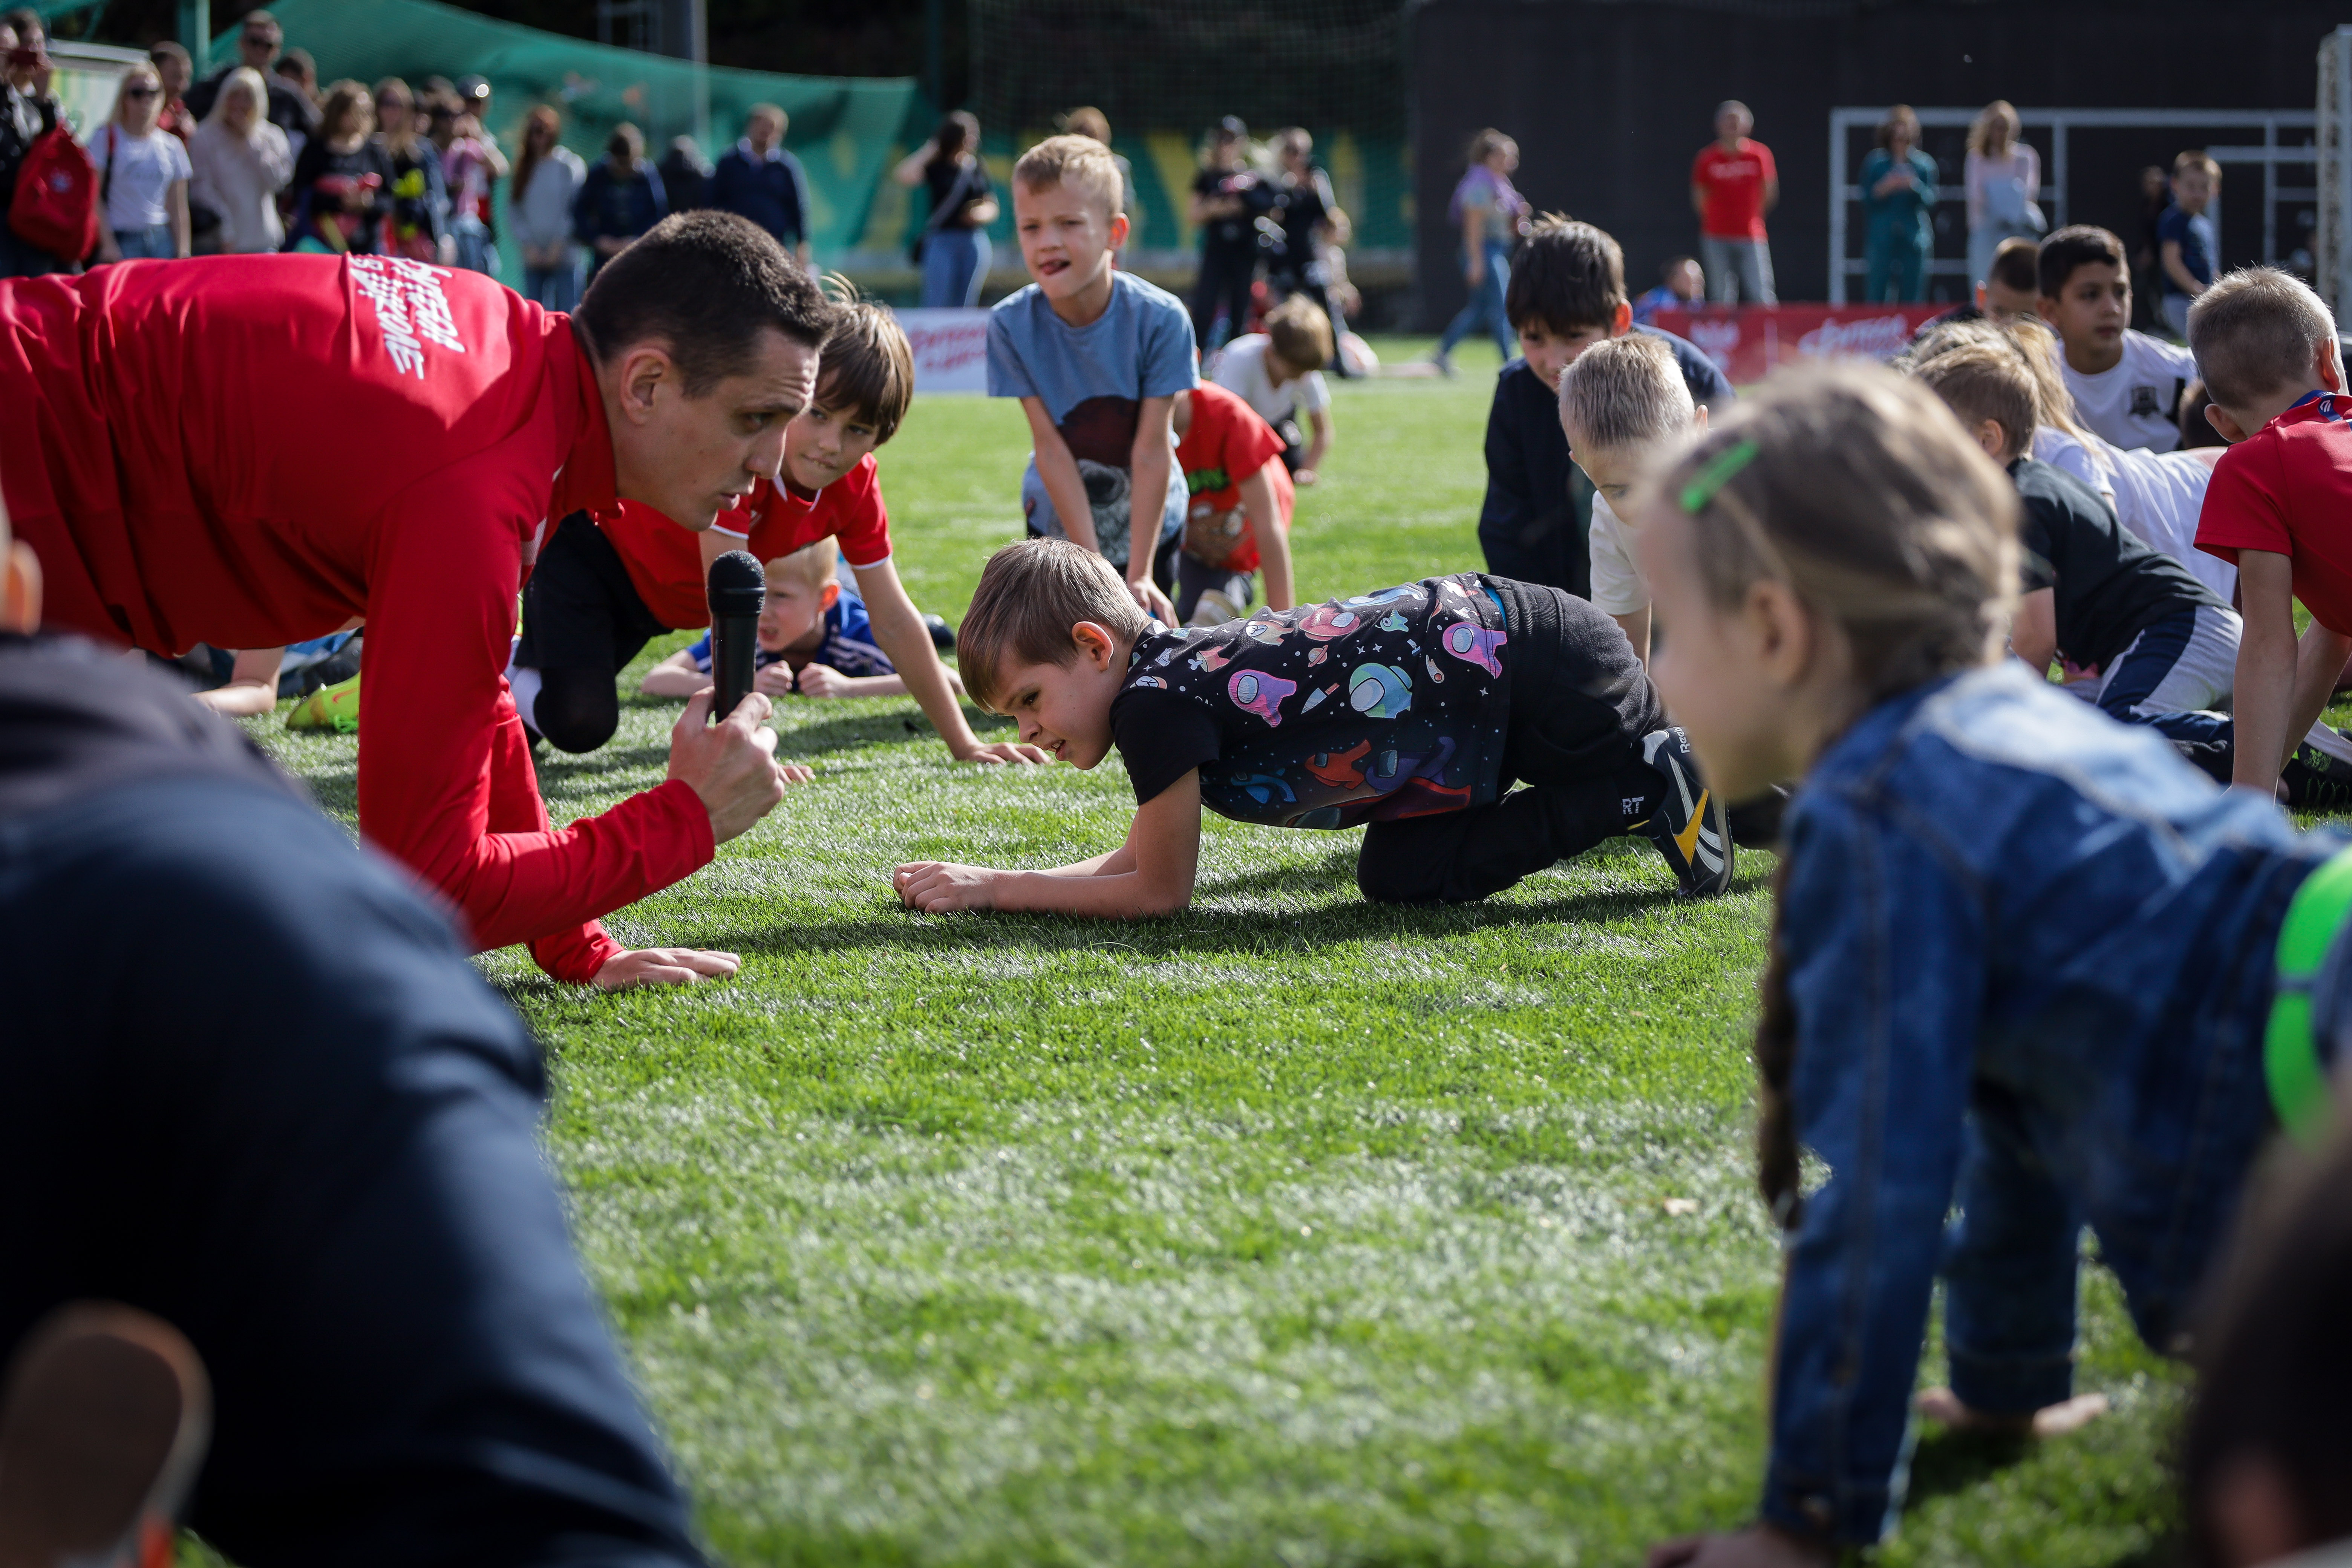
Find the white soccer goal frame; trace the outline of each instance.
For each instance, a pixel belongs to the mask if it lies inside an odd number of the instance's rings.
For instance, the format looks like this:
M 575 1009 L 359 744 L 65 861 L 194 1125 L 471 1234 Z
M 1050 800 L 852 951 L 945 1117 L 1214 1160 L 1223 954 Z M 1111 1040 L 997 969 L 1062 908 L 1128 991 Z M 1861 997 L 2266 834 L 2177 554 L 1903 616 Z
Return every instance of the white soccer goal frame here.
M 2208 145 L 2207 153 L 2221 163 L 2255 163 L 2263 170 L 2263 259 L 2277 258 L 2277 213 L 2281 202 L 2323 198 L 2325 181 L 2309 187 L 2281 184 L 2281 167 L 2315 167 L 2321 154 L 2312 142 L 2318 118 L 2313 111 L 2291 110 L 2020 109 L 2022 126 L 2050 131 L 2051 155 L 2044 170 L 2042 206 L 2052 230 L 2065 225 L 2070 131 L 2076 129 L 2186 128 L 2259 132 L 2260 144 Z M 1847 248 L 1853 231 L 1850 208 L 1862 198 L 1859 186 L 1852 183 L 1848 151 L 1853 131 L 1874 129 L 1886 114 L 1886 106 L 1832 108 L 1829 130 L 1830 205 L 1829 236 L 1831 303 L 1848 303 L 1848 280 L 1866 273 L 1865 260 Z M 1973 124 L 1980 108 L 1925 108 L 1915 110 L 1923 126 L 1964 127 Z M 1927 276 L 1966 278 L 1968 265 L 1963 257 L 1930 259 Z M 1965 201 L 1965 184 L 1938 184 L 1936 199 Z M 2349 26 L 2330 39 L 2330 45 L 2352 49 L 2339 41 L 2352 36 Z M 2210 209 L 2218 224 L 2221 204 L 2218 197 Z M 2352 99 L 2347 99 L 2347 120 L 2352 121 Z

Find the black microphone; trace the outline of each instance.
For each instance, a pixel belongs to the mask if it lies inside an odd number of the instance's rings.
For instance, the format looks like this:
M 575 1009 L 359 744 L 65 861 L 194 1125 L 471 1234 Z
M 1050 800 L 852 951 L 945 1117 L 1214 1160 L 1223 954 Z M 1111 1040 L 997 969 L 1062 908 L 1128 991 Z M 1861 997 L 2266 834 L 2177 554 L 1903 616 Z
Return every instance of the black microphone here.
M 724 552 L 713 561 L 708 574 L 708 595 L 711 623 L 711 659 L 716 689 L 709 721 L 715 723 L 728 716 L 753 689 L 758 619 L 763 605 L 765 593 L 764 574 L 756 557 L 740 550 Z

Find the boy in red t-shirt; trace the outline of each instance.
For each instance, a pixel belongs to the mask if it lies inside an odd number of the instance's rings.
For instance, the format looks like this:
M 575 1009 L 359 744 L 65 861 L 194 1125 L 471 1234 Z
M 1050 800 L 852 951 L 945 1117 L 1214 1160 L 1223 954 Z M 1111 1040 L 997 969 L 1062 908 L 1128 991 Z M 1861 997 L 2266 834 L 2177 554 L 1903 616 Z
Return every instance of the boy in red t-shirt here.
M 508 675 L 518 710 L 531 731 L 566 752 L 592 752 L 608 742 L 618 724 L 617 675 L 651 639 L 666 631 L 708 626 L 707 569 L 719 553 L 742 548 L 764 563 L 789 556 L 822 540 L 836 539 L 857 579 L 874 637 L 958 760 L 986 763 L 1045 762 L 1042 751 L 1011 742 L 982 743 L 971 731 L 928 628 L 895 571 L 874 448 L 889 440 L 908 409 L 913 381 L 910 346 L 888 310 L 854 299 L 842 304 L 839 322 L 823 346 L 814 400 L 786 430 L 782 483 L 762 480 L 741 505 L 698 536 L 655 510 L 631 501 L 600 519 L 573 513 L 551 531 L 525 589 L 522 628 Z
M 2352 651 L 2352 424 L 2334 321 L 2324 303 L 2302 280 L 2276 268 L 2252 268 L 2228 274 L 2199 299 L 2188 316 L 2190 346 L 2210 398 L 2206 418 L 2231 446 L 2221 458 L 2207 489 L 2196 541 L 2199 548 L 2238 564 L 2243 627 L 2233 689 L 2236 736 L 2232 784 L 2273 795 L 2293 742 L 2317 721 Z M 2292 615 L 2296 598 L 2309 610 L 2312 623 L 2298 641 Z
M 1754 119 L 1745 104 L 1728 100 L 1716 110 L 1717 141 L 1703 148 L 1694 161 L 1691 178 L 1692 204 L 1701 222 L 1701 250 L 1710 300 L 1724 304 L 1737 303 L 1743 296 L 1750 302 L 1773 306 L 1777 301 L 1764 216 L 1777 205 L 1780 195 L 1776 163 L 1768 147 L 1748 138 Z
M 1296 600 L 1287 532 L 1295 500 L 1294 483 L 1282 459 L 1286 440 L 1241 397 L 1210 382 L 1175 397 L 1172 425 L 1180 439 L 1176 456 L 1189 492 L 1187 519 L 1178 559 L 1175 611 L 1180 626 L 1214 626 L 1246 616 L 1254 598 L 1252 576 L 1264 563 L 1268 609 L 1291 609 Z

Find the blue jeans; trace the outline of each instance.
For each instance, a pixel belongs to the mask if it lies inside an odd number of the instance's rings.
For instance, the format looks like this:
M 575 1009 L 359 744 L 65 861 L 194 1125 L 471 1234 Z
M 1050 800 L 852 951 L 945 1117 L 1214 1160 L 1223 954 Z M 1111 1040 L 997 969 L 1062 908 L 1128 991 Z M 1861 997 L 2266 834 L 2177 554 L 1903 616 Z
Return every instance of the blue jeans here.
M 495 276 L 499 269 L 499 257 L 494 247 L 490 246 L 488 228 L 480 218 L 469 215 L 453 217 L 450 227 L 456 242 L 457 266 L 461 269 Z
M 1906 303 L 1923 300 L 1927 252 L 1913 234 L 1873 233 L 1865 243 L 1866 271 L 1863 303 Z
M 549 310 L 569 313 L 576 308 L 582 289 L 582 261 L 576 250 L 565 265 L 555 268 L 525 267 L 523 295 Z
M 1437 349 L 1438 356 L 1446 356 L 1466 336 L 1482 326 L 1489 331 L 1506 363 L 1517 354 L 1517 338 L 1506 314 L 1505 300 L 1508 276 L 1508 247 L 1504 242 L 1489 237 L 1482 244 L 1483 268 L 1480 281 L 1471 288 L 1470 298 L 1445 330 Z
M 925 238 L 922 264 L 922 304 L 928 308 L 969 308 L 976 306 L 992 258 L 992 244 L 984 231 L 972 228 L 942 228 Z
M 113 231 L 117 245 L 123 259 L 172 259 L 177 257 L 176 240 L 172 226 L 167 224 L 136 229 Z
M 1788 855 L 1778 919 L 1796 1040 L 1787 1089 L 1797 1134 L 1832 1170 L 1790 1236 L 1764 1515 L 1857 1544 L 1874 1541 L 1903 1500 L 1910 1410 L 1935 1275 L 1945 1277 L 1951 1384 L 1962 1399 L 1986 1411 L 2022 1413 L 2063 1398 L 2070 1390 L 2078 1231 L 2088 1223 L 2147 1343 L 2167 1350 L 2182 1329 L 2271 1119 L 2261 1058 L 2280 924 L 2293 892 L 2337 844 L 2325 835 L 2299 836 L 2270 803 L 2218 790 L 2147 726 L 2122 726 L 2011 663 L 1942 680 L 1880 705 L 1831 746 L 1803 783 L 1783 825 Z

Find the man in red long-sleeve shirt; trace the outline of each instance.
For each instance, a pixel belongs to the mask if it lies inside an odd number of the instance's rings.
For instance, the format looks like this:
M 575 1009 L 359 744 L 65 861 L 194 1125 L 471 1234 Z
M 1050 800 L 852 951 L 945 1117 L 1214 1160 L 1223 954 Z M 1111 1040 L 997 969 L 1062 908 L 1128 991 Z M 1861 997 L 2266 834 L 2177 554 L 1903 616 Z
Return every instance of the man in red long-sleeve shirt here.
M 551 827 L 504 679 L 521 580 L 537 539 L 561 518 L 637 500 L 698 531 L 779 468 L 785 425 L 809 400 L 832 307 L 766 233 L 730 215 L 698 212 L 668 220 L 604 268 L 574 318 L 547 312 L 483 277 L 383 258 L 221 257 L 0 284 L 0 492 L 45 574 L 49 624 L 172 655 L 198 641 L 231 647 L 278 646 L 366 619 L 358 803 L 362 834 L 453 900 L 479 948 L 525 942 L 551 975 L 613 986 L 731 973 L 733 955 L 668 949 L 623 950 L 596 918 L 690 874 L 777 803 L 785 779 L 759 695 L 711 728 L 700 697 L 674 731 L 668 782 L 561 830 Z

